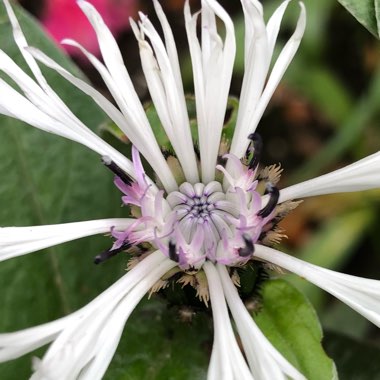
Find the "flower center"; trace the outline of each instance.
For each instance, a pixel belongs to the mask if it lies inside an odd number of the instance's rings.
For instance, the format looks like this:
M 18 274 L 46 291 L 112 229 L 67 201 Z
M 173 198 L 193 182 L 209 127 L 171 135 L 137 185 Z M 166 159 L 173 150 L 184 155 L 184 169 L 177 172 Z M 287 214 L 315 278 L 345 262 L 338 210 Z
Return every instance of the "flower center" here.
M 136 179 L 134 180 L 124 173 L 107 156 L 103 160 L 105 165 L 116 174 L 115 184 L 125 194 L 122 198 L 124 203 L 130 207 L 135 220 L 124 232 L 112 231 L 116 241 L 111 249 L 97 256 L 94 262 L 99 263 L 115 255 L 123 250 L 139 246 L 148 251 L 158 249 L 178 264 L 181 270 L 199 270 L 206 260 L 230 266 L 242 266 L 253 257 L 255 243 L 263 243 L 269 232 L 274 232 L 279 220 L 279 213 L 276 209 L 279 196 L 279 192 L 275 185 L 281 172 L 279 167 L 274 166 L 258 171 L 258 165 L 262 142 L 257 134 L 250 136 L 251 144 L 243 161 L 231 154 L 223 155 L 224 161 L 229 161 L 226 166 L 216 165 L 219 181 L 213 181 L 207 184 L 200 183 L 192 184 L 188 182 L 182 183 L 177 190 L 170 193 L 165 197 L 164 191 L 147 181 L 138 151 L 133 147 L 132 153 Z M 264 189 L 269 196 L 262 206 L 262 199 Z M 274 240 L 278 234 L 269 239 Z
M 179 191 L 172 192 L 168 195 L 167 200 L 173 211 L 176 213 L 179 227 L 187 242 L 192 240 L 199 229 L 203 228 L 206 232 L 210 232 L 210 237 L 213 242 L 215 247 L 222 236 L 223 230 L 226 226 L 225 220 L 237 214 L 233 215 L 234 209 L 232 203 L 227 201 L 226 196 L 219 182 L 214 181 L 206 185 L 199 183 L 192 185 L 186 182 L 179 187 Z

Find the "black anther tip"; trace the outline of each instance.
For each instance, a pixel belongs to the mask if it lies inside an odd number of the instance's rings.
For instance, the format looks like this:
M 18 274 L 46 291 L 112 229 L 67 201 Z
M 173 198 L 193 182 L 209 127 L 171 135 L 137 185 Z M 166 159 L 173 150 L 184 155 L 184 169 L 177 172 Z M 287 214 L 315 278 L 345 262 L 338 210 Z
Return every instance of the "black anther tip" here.
M 252 240 L 249 235 L 245 234 L 242 235 L 245 245 L 244 247 L 238 249 L 238 252 L 239 256 L 243 257 L 247 257 L 251 256 L 254 252 L 254 245 Z
M 133 179 L 126 173 L 108 156 L 102 156 L 101 160 L 103 161 L 101 162 L 127 185 L 131 185 L 133 181 Z
M 169 257 L 172 261 L 177 262 L 179 261 L 179 259 L 178 255 L 176 251 L 176 245 L 173 241 L 169 241 L 168 245 Z
M 248 156 L 250 151 L 253 147 L 253 156 L 248 165 L 250 170 L 252 170 L 256 169 L 259 164 L 262 153 L 263 147 L 263 141 L 260 134 L 256 133 L 251 133 L 248 137 L 249 141 L 250 139 L 252 143 L 252 147 L 248 148 Z
M 263 218 L 268 216 L 269 215 L 270 215 L 277 205 L 279 199 L 280 193 L 277 187 L 274 186 L 270 183 L 268 183 L 266 187 L 266 191 L 269 195 L 269 200 L 267 204 L 264 208 L 259 211 L 257 215 Z
M 104 251 L 99 254 L 94 258 L 93 262 L 97 265 L 115 256 L 119 253 L 131 247 L 131 244 L 127 241 L 125 241 L 120 247 L 112 250 L 112 249 Z

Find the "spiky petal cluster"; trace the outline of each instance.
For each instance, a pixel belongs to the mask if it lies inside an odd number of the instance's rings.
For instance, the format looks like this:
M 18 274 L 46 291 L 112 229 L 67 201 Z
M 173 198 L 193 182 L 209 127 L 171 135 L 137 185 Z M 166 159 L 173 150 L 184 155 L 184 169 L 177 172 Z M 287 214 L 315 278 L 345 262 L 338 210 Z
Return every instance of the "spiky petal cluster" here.
M 192 184 L 185 182 L 180 185 L 178 190 L 171 192 L 165 197 L 163 191 L 151 186 L 148 182 L 137 150 L 133 147 L 132 152 L 136 181 L 127 181 L 115 176 L 115 185 L 126 195 L 122 197 L 124 204 L 134 207 L 135 213 L 140 216 L 123 232 L 114 231 L 113 236 L 117 239 L 110 252 L 127 244 L 136 245 L 143 243 L 149 243 L 158 248 L 168 257 L 177 262 L 182 270 L 200 269 L 206 260 L 232 266 L 240 265 L 247 262 L 253 254 L 253 245 L 257 242 L 264 227 L 272 217 L 275 204 L 269 210 L 261 209 L 261 195 L 255 190 L 258 182 L 255 178 L 255 170 L 249 169 L 241 163 L 239 159 L 231 155 L 226 155 L 234 163 L 230 174 L 221 166 L 216 167 L 223 172 L 229 184 L 225 192 L 220 182 L 213 181 L 205 185 L 201 183 Z

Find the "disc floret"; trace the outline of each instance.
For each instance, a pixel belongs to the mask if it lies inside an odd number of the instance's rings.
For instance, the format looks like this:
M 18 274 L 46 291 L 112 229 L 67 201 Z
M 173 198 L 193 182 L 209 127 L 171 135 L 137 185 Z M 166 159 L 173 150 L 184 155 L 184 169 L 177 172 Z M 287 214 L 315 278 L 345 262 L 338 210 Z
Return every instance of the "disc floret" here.
M 273 226 L 269 222 L 275 218 L 279 191 L 275 185 L 266 179 L 264 188 L 269 195 L 269 200 L 263 207 L 262 194 L 257 189 L 261 187 L 260 171 L 258 170 L 259 154 L 261 150 L 261 138 L 250 136 L 251 143 L 246 155 L 242 160 L 232 154 L 224 154 L 223 159 L 228 165 L 217 165 L 216 168 L 222 175 L 220 182 L 215 180 L 206 184 L 185 182 L 181 183 L 177 189 L 167 194 L 155 184 L 148 182 L 137 149 L 133 147 L 132 152 L 134 168 L 137 175 L 135 181 L 120 174 L 114 163 L 104 159 L 105 164 L 116 174 L 115 185 L 125 194 L 122 198 L 124 204 L 129 206 L 136 221 L 123 232 L 112 232 L 116 240 L 108 255 L 113 256 L 124 247 L 128 248 L 141 245 L 150 245 L 152 250 L 158 249 L 178 264 L 178 271 L 199 271 L 207 260 L 232 267 L 245 265 L 254 256 L 254 247 Z M 257 142 L 260 141 L 260 150 Z

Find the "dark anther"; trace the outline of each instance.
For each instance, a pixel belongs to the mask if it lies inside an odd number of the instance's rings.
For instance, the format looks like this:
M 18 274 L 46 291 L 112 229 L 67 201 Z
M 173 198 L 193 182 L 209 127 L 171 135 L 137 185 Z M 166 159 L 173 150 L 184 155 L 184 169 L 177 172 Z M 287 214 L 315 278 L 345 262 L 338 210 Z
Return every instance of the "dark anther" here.
M 179 259 L 178 255 L 176 251 L 176 245 L 173 241 L 169 241 L 168 247 L 169 253 L 169 257 L 172 261 L 177 262 L 179 261 Z
M 259 211 L 257 215 L 263 218 L 266 217 L 271 214 L 273 210 L 274 210 L 278 203 L 279 197 L 280 194 L 278 189 L 270 183 L 267 183 L 266 188 L 266 194 L 269 194 L 269 200 L 265 207 Z
M 110 157 L 106 156 L 102 156 L 102 163 L 109 169 L 125 183 L 125 184 L 130 185 L 132 184 L 133 180 L 130 176 L 123 171 Z
M 94 262 L 95 264 L 99 264 L 107 260 L 121 252 L 131 247 L 131 244 L 127 242 L 125 242 L 122 246 L 116 249 L 113 249 L 107 250 L 99 254 L 94 258 Z
M 243 234 L 242 236 L 245 243 L 245 246 L 241 248 L 238 249 L 238 252 L 239 256 L 243 257 L 247 257 L 251 256 L 254 252 L 254 245 L 252 239 L 247 234 Z
M 250 147 L 248 149 L 247 153 L 250 154 L 253 147 L 253 156 L 250 161 L 248 165 L 249 169 L 253 169 L 252 170 L 256 169 L 259 164 L 262 152 L 263 146 L 263 142 L 261 136 L 257 133 L 253 133 L 248 136 L 248 137 L 251 141 Z

